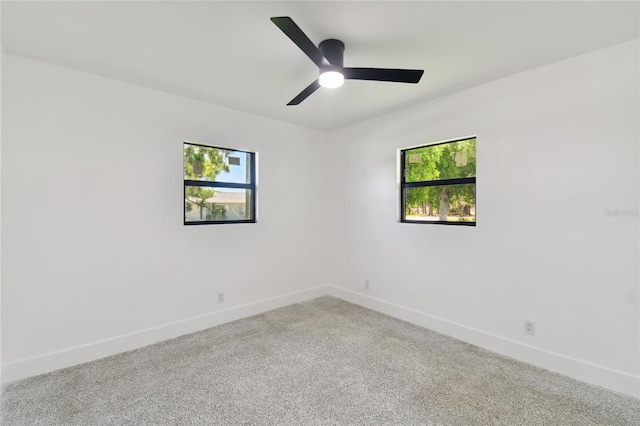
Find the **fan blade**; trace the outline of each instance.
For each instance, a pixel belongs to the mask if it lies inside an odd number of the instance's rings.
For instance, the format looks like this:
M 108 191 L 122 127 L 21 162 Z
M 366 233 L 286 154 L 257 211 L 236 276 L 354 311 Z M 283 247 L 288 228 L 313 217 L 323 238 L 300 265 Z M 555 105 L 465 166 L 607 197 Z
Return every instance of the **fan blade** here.
M 287 104 L 288 106 L 297 105 L 299 104 L 319 88 L 320 88 L 319 80 L 316 80 L 313 82 L 308 86 L 299 94 L 292 100 Z
M 345 79 L 383 81 L 409 83 L 418 83 L 423 75 L 424 70 L 392 69 L 366 68 L 343 68 L 343 75 Z
M 271 21 L 279 28 L 319 67 L 330 65 L 318 48 L 297 25 L 290 17 L 272 17 Z

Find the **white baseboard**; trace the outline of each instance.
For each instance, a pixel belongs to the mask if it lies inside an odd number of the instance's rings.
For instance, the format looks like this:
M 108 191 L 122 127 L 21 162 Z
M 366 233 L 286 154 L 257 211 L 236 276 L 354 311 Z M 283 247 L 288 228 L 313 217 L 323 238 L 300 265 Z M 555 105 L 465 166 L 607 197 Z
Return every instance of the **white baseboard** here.
M 528 345 L 440 318 L 412 309 L 336 286 L 330 285 L 316 287 L 263 300 L 121 336 L 13 362 L 2 366 L 2 384 L 76 365 L 135 349 L 162 341 L 275 309 L 326 295 L 330 295 L 414 324 L 439 332 L 478 346 L 576 379 L 635 397 L 640 399 L 640 377 Z
M 67 349 L 13 362 L 2 366 L 2 383 L 7 383 L 29 377 L 84 363 L 142 347 L 165 340 L 191 333 L 236 320 L 259 314 L 264 312 L 326 295 L 329 291 L 326 285 L 299 291 L 215 312 L 144 330 Z
M 336 286 L 330 285 L 327 292 L 335 297 L 438 332 L 492 351 L 510 357 L 541 367 L 581 381 L 596 385 L 640 399 L 640 377 L 535 347 L 443 319 L 415 310 Z

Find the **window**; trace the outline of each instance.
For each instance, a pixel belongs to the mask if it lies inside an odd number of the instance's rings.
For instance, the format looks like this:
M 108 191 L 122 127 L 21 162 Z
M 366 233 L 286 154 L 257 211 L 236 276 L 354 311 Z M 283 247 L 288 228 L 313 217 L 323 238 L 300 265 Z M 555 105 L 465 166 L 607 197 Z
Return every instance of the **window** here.
M 475 226 L 476 222 L 476 139 L 473 137 L 401 150 L 401 185 L 401 222 L 414 223 L 428 223 Z
M 232 223 L 255 223 L 255 202 L 256 198 L 255 181 L 255 153 L 224 148 L 214 147 L 185 142 L 183 146 L 184 164 L 184 225 Z

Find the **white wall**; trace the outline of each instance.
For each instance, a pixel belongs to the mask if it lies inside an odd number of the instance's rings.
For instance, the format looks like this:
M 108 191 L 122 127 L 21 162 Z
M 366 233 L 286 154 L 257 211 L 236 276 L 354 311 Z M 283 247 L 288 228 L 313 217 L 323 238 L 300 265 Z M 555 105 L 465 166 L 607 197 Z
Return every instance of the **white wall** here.
M 7 381 L 135 347 L 296 300 L 285 296 L 326 283 L 325 266 L 317 260 L 324 254 L 324 231 L 318 228 L 326 203 L 321 177 L 327 172 L 318 157 L 323 153 L 322 133 L 97 76 L 8 55 L 4 56 L 2 153 L 3 265 L 2 357 Z M 182 140 L 255 151 L 259 154 L 258 224 L 183 226 Z M 212 313 L 257 302 L 263 303 L 259 307 L 208 317 Z M 217 304 L 217 292 L 226 292 L 226 303 Z M 195 318 L 188 326 L 179 322 Z
M 340 190 L 341 219 L 337 233 L 343 237 L 333 260 L 339 265 L 332 279 L 337 295 L 551 369 L 640 397 L 638 284 L 639 232 L 638 217 L 605 218 L 605 209 L 639 209 L 639 44 L 634 41 L 506 78 L 336 132 L 332 144 L 336 153 L 336 188 Z M 396 152 L 399 148 L 477 134 L 477 228 L 398 223 Z M 536 337 L 523 334 L 523 320 L 536 321 Z M 364 279 L 371 280 L 371 290 L 364 290 Z

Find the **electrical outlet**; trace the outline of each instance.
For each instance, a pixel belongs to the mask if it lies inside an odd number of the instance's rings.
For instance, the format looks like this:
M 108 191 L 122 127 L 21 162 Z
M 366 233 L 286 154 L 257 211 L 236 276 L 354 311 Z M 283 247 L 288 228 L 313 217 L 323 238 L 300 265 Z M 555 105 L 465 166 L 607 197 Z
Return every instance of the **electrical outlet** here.
M 535 322 L 525 320 L 524 325 L 524 331 L 526 334 L 535 335 Z
M 370 284 L 369 280 L 365 280 L 365 284 L 364 285 L 366 290 L 369 290 L 370 288 Z
M 224 292 L 220 292 L 219 294 L 218 292 L 218 303 L 223 303 L 225 299 L 225 295 Z

